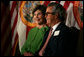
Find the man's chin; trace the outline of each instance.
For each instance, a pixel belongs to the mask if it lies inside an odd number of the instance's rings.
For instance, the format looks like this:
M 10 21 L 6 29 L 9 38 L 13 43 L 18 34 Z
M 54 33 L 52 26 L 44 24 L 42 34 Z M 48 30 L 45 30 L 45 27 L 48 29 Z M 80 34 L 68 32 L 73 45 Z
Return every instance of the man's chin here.
M 50 28 L 50 24 L 48 23 L 47 24 Z

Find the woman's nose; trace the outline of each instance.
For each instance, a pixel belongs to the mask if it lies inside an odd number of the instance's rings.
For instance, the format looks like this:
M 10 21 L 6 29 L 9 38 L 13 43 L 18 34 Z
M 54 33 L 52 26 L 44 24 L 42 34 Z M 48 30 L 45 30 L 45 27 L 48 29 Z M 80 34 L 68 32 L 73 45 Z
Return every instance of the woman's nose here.
M 36 18 L 38 18 L 38 15 L 36 15 Z

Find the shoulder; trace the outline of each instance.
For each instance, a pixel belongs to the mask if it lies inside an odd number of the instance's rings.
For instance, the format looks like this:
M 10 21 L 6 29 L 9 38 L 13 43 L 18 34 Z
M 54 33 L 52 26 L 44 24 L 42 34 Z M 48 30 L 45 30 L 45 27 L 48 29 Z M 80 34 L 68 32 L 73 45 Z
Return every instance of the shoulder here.
M 28 32 L 27 37 L 27 38 L 31 38 L 36 34 L 38 29 L 35 27 L 33 28 Z
M 68 31 L 70 31 L 70 28 L 69 27 L 65 25 L 66 24 L 62 22 L 58 25 L 57 30 Z
M 73 36 L 79 37 L 80 31 L 81 30 L 79 30 L 75 27 L 70 27 L 70 30 Z
M 33 32 L 39 29 L 36 27 L 32 28 L 29 32 Z
M 49 27 L 47 26 L 43 27 L 40 29 L 43 33 L 44 32 L 48 31 Z
M 60 23 L 57 28 L 56 30 L 60 30 L 60 34 L 65 35 L 71 35 L 71 29 L 63 23 Z

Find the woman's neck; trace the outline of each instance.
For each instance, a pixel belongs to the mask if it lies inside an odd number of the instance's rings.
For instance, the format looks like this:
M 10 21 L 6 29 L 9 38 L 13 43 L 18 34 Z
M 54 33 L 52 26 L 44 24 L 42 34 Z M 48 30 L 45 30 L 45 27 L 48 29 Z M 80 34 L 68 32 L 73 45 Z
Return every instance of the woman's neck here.
M 43 25 L 37 25 L 37 26 L 40 30 L 41 28 L 46 26 L 46 24 L 41 24 Z

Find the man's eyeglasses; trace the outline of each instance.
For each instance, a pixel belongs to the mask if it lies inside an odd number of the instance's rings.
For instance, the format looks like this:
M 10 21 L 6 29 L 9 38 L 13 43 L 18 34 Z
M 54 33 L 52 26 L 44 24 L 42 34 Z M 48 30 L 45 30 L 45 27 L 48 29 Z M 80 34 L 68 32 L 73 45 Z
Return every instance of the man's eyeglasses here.
M 50 14 L 55 15 L 55 12 L 49 13 L 51 12 L 46 12 L 45 15 L 46 15 Z

